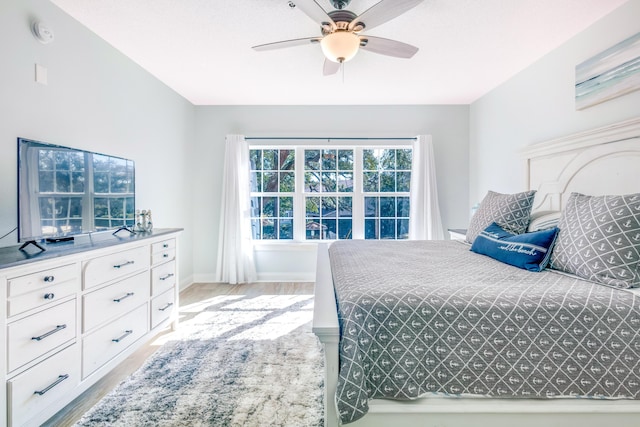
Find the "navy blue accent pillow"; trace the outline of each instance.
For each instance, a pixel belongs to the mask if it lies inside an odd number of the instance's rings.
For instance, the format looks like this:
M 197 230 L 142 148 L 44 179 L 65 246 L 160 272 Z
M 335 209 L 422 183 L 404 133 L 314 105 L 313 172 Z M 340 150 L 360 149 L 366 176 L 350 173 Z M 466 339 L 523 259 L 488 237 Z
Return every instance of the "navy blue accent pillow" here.
M 471 246 L 471 251 L 491 257 L 499 261 L 527 270 L 539 272 L 545 268 L 549 260 L 552 248 L 559 230 L 557 227 L 535 232 L 520 234 L 513 234 L 493 223 L 478 235 Z

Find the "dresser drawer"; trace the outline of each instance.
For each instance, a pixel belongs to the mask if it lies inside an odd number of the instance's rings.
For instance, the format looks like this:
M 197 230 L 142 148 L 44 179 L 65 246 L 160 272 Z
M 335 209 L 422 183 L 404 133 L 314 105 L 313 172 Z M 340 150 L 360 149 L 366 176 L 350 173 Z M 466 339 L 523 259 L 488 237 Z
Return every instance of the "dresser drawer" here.
M 150 256 L 148 246 L 144 246 L 96 258 L 83 262 L 84 282 L 84 289 L 88 289 L 110 281 L 148 268 Z
M 157 265 L 162 263 L 168 261 L 175 259 L 175 249 L 167 249 L 167 250 L 160 252 L 154 252 L 152 255 L 152 265 Z
M 85 378 L 147 333 L 148 329 L 148 304 L 146 303 L 131 312 L 84 337 L 82 351 L 82 366 L 83 378 Z
M 176 245 L 176 241 L 173 237 L 172 239 L 168 239 L 163 241 L 157 242 L 152 244 L 152 253 L 157 253 L 172 249 L 175 249 Z
M 7 371 L 12 371 L 56 348 L 75 339 L 76 335 L 76 299 L 65 302 L 40 312 L 11 323 L 7 327 Z
M 150 293 L 149 286 L 149 272 L 145 271 L 141 273 L 95 291 L 89 293 L 83 296 L 83 332 L 87 332 L 112 318 L 118 317 L 122 315 L 146 301 L 149 297 Z
M 72 391 L 80 382 L 80 359 L 79 346 L 74 344 L 15 377 L 7 382 L 9 421 L 14 426 L 30 425 L 29 420 L 49 405 L 61 399 L 72 400 Z
M 41 288 L 36 291 L 30 293 L 24 294 L 9 298 L 7 302 L 8 310 L 8 316 L 11 317 L 28 310 L 56 302 L 79 291 L 80 286 L 79 280 L 74 279 L 45 287 Z
M 10 278 L 7 282 L 8 310 L 8 316 L 10 317 L 28 310 L 46 305 L 65 297 L 73 294 L 79 290 L 80 277 L 76 264 L 71 264 L 65 266 L 41 271 L 23 276 Z
M 170 262 L 153 268 L 152 273 L 152 284 L 151 295 L 154 296 L 158 295 L 175 286 L 176 282 L 176 277 L 175 260 Z
M 151 303 L 151 327 L 152 329 L 159 325 L 160 323 L 169 318 L 175 309 L 175 291 L 172 289 L 153 299 Z

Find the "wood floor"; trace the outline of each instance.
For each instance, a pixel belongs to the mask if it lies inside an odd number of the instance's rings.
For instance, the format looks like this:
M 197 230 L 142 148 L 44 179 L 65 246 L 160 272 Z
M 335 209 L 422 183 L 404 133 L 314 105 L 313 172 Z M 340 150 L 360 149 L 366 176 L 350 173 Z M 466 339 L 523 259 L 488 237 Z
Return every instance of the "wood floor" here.
M 62 427 L 71 426 L 80 419 L 82 415 L 127 377 L 141 366 L 160 346 L 154 345 L 155 338 L 127 358 L 116 368 L 79 396 L 54 416 L 47 421 L 43 426 L 52 427 Z M 313 283 L 259 283 L 235 285 L 219 284 L 210 284 L 194 284 L 180 293 L 180 307 L 182 307 L 221 295 L 245 295 L 249 296 L 270 295 L 313 295 Z M 165 334 L 169 333 L 169 329 L 156 337 L 160 338 Z

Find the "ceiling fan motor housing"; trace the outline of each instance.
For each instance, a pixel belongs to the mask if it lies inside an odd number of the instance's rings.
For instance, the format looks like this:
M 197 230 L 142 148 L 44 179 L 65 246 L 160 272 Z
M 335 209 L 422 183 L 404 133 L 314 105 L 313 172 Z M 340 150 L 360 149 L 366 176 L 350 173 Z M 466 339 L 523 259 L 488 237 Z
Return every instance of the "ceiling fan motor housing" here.
M 337 9 L 342 9 L 349 5 L 350 1 L 351 0 L 331 0 L 331 2 L 334 8 Z

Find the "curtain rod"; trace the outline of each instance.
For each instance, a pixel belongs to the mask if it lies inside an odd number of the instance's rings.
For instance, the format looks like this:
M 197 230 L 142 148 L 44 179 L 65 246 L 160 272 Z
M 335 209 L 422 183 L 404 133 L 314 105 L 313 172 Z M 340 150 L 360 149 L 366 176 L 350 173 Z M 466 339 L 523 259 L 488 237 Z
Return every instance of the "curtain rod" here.
M 418 138 L 414 137 L 351 137 L 245 137 L 245 140 L 311 140 L 326 140 L 330 141 L 335 140 L 335 141 L 352 140 L 371 140 L 375 141 L 378 140 L 382 141 L 387 140 L 414 141 Z

